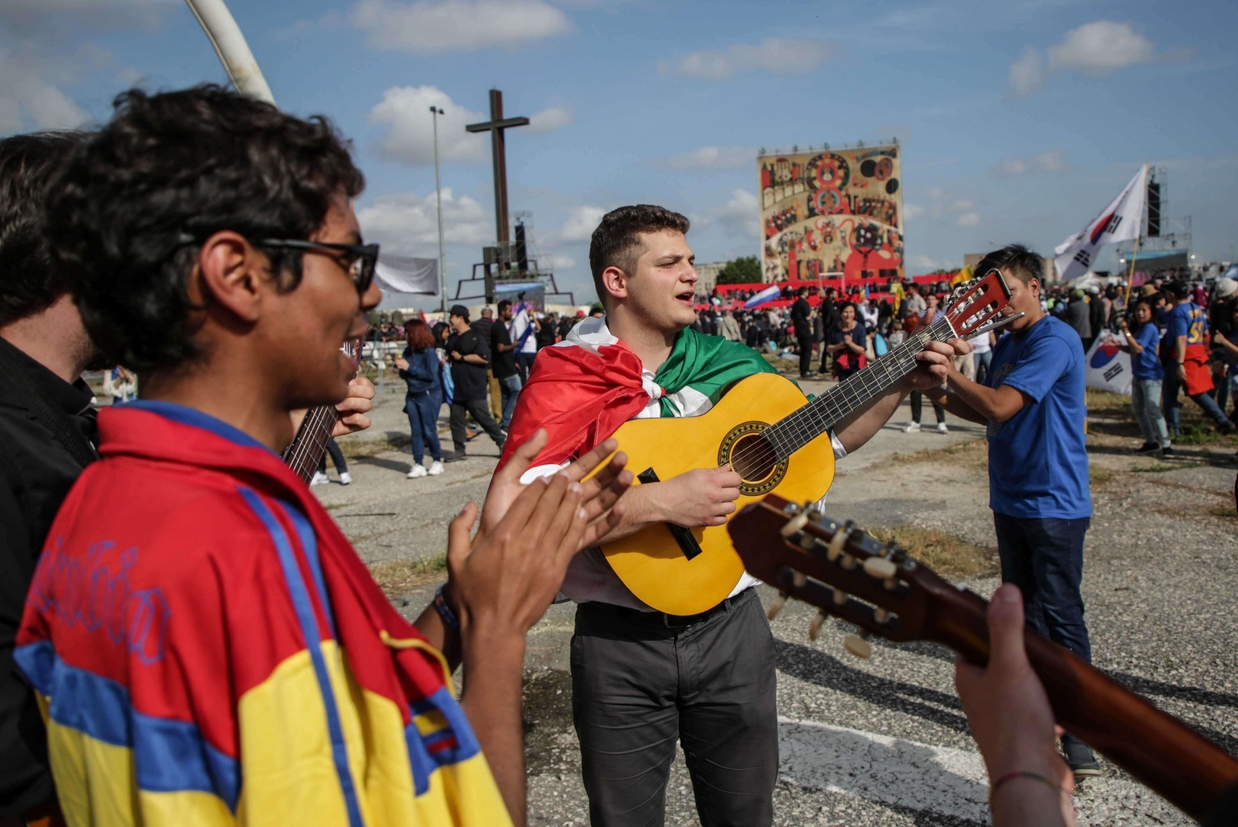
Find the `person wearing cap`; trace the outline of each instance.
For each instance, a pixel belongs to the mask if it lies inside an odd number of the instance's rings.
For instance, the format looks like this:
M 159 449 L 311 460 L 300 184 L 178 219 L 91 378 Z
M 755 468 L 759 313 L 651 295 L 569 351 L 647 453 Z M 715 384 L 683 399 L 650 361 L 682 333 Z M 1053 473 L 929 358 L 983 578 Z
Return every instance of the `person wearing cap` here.
M 469 326 L 469 310 L 462 305 L 454 305 L 448 314 L 452 332 L 446 344 L 454 387 L 450 410 L 450 426 L 455 450 L 444 457 L 444 463 L 466 459 L 466 415 L 470 413 L 478 424 L 494 441 L 501 453 L 504 443 L 504 435 L 487 408 L 488 372 L 491 356 L 489 342 L 477 331 Z

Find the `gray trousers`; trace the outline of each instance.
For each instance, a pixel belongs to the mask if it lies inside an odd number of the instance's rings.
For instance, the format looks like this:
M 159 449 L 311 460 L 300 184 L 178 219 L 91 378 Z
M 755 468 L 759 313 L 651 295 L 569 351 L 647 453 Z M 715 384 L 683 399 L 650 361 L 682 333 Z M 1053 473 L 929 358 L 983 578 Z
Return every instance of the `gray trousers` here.
M 778 769 L 775 658 L 772 635 L 754 588 L 728 601 L 724 610 L 692 625 L 667 628 L 661 614 L 635 611 L 595 602 L 579 605 L 571 648 L 574 723 L 581 744 L 583 781 L 590 801 L 590 822 L 595 827 L 654 827 L 665 822 L 665 791 L 677 741 L 682 744 L 692 781 L 698 814 L 703 827 L 761 827 L 772 823 L 772 796 Z

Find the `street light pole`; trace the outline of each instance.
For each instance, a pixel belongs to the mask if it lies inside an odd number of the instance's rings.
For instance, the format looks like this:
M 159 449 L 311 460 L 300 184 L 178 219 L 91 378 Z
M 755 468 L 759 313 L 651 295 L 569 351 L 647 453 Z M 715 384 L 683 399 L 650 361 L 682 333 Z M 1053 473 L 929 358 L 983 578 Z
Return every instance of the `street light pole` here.
M 441 187 L 437 134 L 437 117 L 446 113 L 441 109 L 431 105 L 430 109 L 433 121 L 433 136 L 435 167 L 437 207 L 439 249 L 439 268 L 441 292 L 441 310 L 445 321 L 447 309 L 444 240 L 442 210 Z

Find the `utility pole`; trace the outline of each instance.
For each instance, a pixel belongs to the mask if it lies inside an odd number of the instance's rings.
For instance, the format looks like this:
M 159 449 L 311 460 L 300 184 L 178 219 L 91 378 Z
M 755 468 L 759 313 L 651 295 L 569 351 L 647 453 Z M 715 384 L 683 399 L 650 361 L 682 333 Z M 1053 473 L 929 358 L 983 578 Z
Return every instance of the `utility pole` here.
M 445 114 L 444 110 L 431 105 L 430 109 L 433 121 L 433 137 L 435 168 L 437 208 L 439 252 L 439 269 L 441 293 L 441 311 L 445 322 L 447 309 L 444 241 L 441 190 L 441 184 L 437 132 L 437 117 Z

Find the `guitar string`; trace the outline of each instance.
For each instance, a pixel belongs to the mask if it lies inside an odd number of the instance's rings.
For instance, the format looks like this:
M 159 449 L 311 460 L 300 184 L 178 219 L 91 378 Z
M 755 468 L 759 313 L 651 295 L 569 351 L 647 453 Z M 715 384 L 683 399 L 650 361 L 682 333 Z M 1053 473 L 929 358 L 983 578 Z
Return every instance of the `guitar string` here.
M 311 456 L 321 457 L 331 433 L 325 429 L 330 420 L 335 419 L 336 410 L 330 406 L 316 406 L 309 410 L 304 421 L 287 453 L 286 464 L 308 483 L 312 466 Z M 341 350 L 350 357 L 356 354 L 356 343 L 350 340 L 344 344 Z
M 762 468 L 784 460 L 828 428 L 829 424 L 839 421 L 877 394 L 887 389 L 916 367 L 915 358 L 929 339 L 944 340 L 957 335 L 949 322 L 951 316 L 965 319 L 960 328 L 966 331 L 986 322 L 998 312 L 985 297 L 974 293 L 962 295 L 952 308 L 918 334 L 864 371 L 853 374 L 829 392 L 794 412 L 760 433 L 764 438 L 756 445 L 736 453 L 731 459 L 732 467 L 755 460 Z M 841 398 L 844 404 L 839 405 L 835 398 Z M 876 368 L 881 368 L 882 376 L 878 376 Z M 892 373 L 891 366 L 897 366 L 897 371 Z M 858 385 L 860 392 L 854 393 Z

